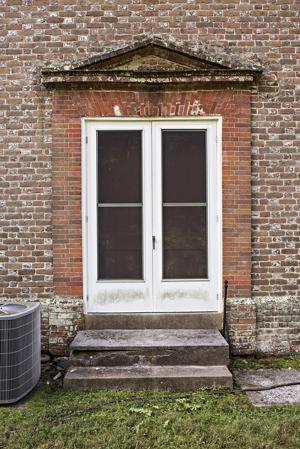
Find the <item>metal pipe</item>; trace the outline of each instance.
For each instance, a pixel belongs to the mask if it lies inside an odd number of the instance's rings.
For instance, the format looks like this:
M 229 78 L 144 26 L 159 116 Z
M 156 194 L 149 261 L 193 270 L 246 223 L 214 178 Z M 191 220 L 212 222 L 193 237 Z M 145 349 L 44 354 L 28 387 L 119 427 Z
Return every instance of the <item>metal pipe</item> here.
M 227 309 L 227 301 L 228 287 L 229 283 L 228 280 L 225 280 L 224 283 L 224 300 L 223 319 L 223 326 L 222 333 L 223 337 L 227 340 L 228 335 L 227 334 L 228 329 L 227 328 L 227 317 L 226 313 Z

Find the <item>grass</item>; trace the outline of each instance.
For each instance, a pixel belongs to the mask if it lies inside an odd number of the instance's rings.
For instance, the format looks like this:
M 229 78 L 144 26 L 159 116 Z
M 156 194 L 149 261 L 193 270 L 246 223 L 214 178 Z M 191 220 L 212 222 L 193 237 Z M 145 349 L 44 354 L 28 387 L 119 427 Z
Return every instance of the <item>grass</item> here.
M 187 449 L 295 449 L 300 447 L 300 406 L 281 406 L 262 408 L 255 408 L 249 402 L 246 396 L 242 394 L 209 390 L 200 390 L 189 395 L 166 392 L 132 392 L 124 391 L 70 392 L 65 391 L 54 381 L 48 385 L 44 382 L 30 400 L 17 407 L 0 407 L 0 449 Z M 50 372 L 52 380 L 54 372 Z
M 271 368 L 291 368 L 300 370 L 300 355 L 296 355 L 294 356 L 285 357 L 277 358 L 273 357 L 259 358 L 250 357 L 248 358 L 242 358 L 236 357 L 232 360 L 231 365 L 231 369 L 257 369 L 266 368 L 264 369 Z

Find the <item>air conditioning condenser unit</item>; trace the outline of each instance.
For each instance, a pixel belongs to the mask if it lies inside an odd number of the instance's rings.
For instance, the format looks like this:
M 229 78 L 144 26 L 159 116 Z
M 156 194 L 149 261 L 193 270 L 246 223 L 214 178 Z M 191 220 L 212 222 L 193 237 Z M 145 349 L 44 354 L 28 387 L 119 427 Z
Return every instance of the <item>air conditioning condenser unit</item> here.
M 40 307 L 39 303 L 5 303 L 0 305 L 0 404 L 7 404 L 16 402 L 25 396 L 35 387 L 39 380 L 41 371 L 41 360 L 40 355 L 41 351 L 40 338 Z

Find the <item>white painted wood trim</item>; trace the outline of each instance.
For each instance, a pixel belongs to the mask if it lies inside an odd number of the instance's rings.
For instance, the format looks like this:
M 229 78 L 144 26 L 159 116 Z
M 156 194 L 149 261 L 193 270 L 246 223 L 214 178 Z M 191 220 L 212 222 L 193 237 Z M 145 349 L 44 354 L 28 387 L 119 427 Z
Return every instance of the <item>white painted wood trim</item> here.
M 86 197 L 87 193 L 86 178 L 86 169 L 87 163 L 86 159 L 87 145 L 87 123 L 85 118 L 82 118 L 81 121 L 81 213 L 82 235 L 82 264 L 83 286 L 83 306 L 84 314 L 87 314 L 88 310 L 88 280 L 87 276 L 88 262 L 87 237 L 87 225 L 86 221 L 87 207 Z
M 191 122 L 189 121 L 181 122 L 165 120 L 158 122 L 153 120 L 152 127 L 153 143 L 155 159 L 154 161 L 155 175 L 153 179 L 154 185 L 154 223 L 154 227 L 157 240 L 156 259 L 154 271 L 155 312 L 166 312 L 171 311 L 175 312 L 218 311 L 220 307 L 222 276 L 220 271 L 221 263 L 220 259 L 221 235 L 220 223 L 217 219 L 221 214 L 221 206 L 219 202 L 221 195 L 221 185 L 219 159 L 218 155 L 219 149 L 217 145 L 218 140 L 216 123 L 200 120 Z M 196 129 L 206 131 L 207 188 L 208 234 L 208 279 L 191 279 L 177 280 L 162 279 L 162 258 L 163 254 L 162 247 L 162 213 L 161 209 L 162 201 L 162 189 L 161 185 L 162 161 L 161 134 L 163 129 Z M 186 300 L 182 299 L 186 290 Z M 174 299 L 178 291 L 178 300 Z M 219 179 L 216 180 L 215 173 Z
M 202 116 L 181 116 L 159 117 L 152 116 L 146 117 L 90 117 L 82 118 L 83 123 L 94 122 L 133 122 L 131 123 L 140 122 L 174 122 L 172 121 L 182 122 L 186 121 L 191 122 L 217 122 L 222 120 L 222 116 L 218 114 L 214 115 L 208 116 L 200 115 Z
M 151 124 L 146 122 L 132 124 L 127 122 L 110 123 L 98 121 L 85 123 L 85 134 L 88 138 L 88 142 L 84 148 L 85 155 L 83 159 L 83 195 L 83 221 L 85 238 L 82 242 L 85 246 L 83 255 L 84 259 L 85 283 L 85 309 L 88 313 L 99 312 L 103 313 L 136 312 L 149 312 L 153 311 L 152 300 L 152 264 L 151 253 L 152 249 L 151 224 L 151 209 L 152 205 L 151 188 L 146 190 L 145 186 L 151 184 L 151 134 Z M 96 244 L 97 238 L 97 162 L 96 158 L 97 150 L 96 132 L 102 130 L 136 130 L 142 132 L 142 157 L 143 165 L 142 169 L 143 191 L 143 270 L 144 276 L 143 280 L 97 280 L 97 248 Z M 88 222 L 84 219 L 88 215 Z
M 91 142 L 86 143 L 86 139 L 90 125 L 96 128 L 109 129 L 115 129 L 116 124 L 120 125 L 124 123 L 124 129 L 130 129 L 130 122 L 136 130 L 136 124 L 142 125 L 152 123 L 152 140 L 154 143 L 153 133 L 154 125 L 163 122 L 178 128 L 180 126 L 184 124 L 188 127 L 190 126 L 187 122 L 191 124 L 200 124 L 202 129 L 213 127 L 215 128 L 215 140 L 214 144 L 216 153 L 216 158 L 217 178 L 214 183 L 216 187 L 215 196 L 215 201 L 218 218 L 216 229 L 218 252 L 217 265 L 218 269 L 217 284 L 217 292 L 218 298 L 216 311 L 223 312 L 222 283 L 222 183 L 222 116 L 203 116 L 201 117 L 149 117 L 145 118 L 101 117 L 83 118 L 82 121 L 82 221 L 82 234 L 83 276 L 84 313 L 94 313 L 98 310 L 92 310 L 89 306 L 90 297 L 89 299 L 88 262 L 89 255 L 88 248 L 88 227 L 86 222 L 87 208 L 87 200 L 86 196 L 87 190 L 87 149 Z M 149 245 L 152 252 L 152 240 L 148 239 L 146 245 Z M 148 235 L 157 235 L 157 230 L 154 229 L 154 222 L 153 225 L 153 231 Z M 108 311 L 105 313 L 119 313 L 119 311 Z M 157 163 L 157 161 L 149 161 L 150 165 Z M 151 306 L 154 312 L 155 307 Z M 155 185 L 152 190 L 155 191 Z M 129 309 L 125 312 L 131 312 Z

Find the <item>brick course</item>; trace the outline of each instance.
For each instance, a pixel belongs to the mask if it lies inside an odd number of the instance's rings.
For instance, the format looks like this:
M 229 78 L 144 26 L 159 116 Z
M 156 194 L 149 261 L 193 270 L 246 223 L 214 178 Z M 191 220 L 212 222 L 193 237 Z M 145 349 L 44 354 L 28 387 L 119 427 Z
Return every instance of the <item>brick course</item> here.
M 156 36 L 186 43 L 194 48 L 213 46 L 216 53 L 228 54 L 231 58 L 260 59 L 264 67 L 264 75 L 253 89 L 251 100 L 252 143 L 251 148 L 252 178 L 252 283 L 249 282 L 249 193 L 244 192 L 247 210 L 237 229 L 230 219 L 231 188 L 224 188 L 224 215 L 228 228 L 224 236 L 234 232 L 239 234 L 240 247 L 235 249 L 242 258 L 237 264 L 231 244 L 224 240 L 224 265 L 230 281 L 231 309 L 231 338 L 236 352 L 257 352 L 268 353 L 298 352 L 300 328 L 297 312 L 299 305 L 299 155 L 299 101 L 297 97 L 299 53 L 299 5 L 297 0 L 265 2 L 254 0 L 188 1 L 175 0 L 156 3 L 140 0 L 109 2 L 70 0 L 66 1 L 0 0 L 0 98 L 1 192 L 0 297 L 19 300 L 40 299 L 44 306 L 44 343 L 50 342 L 56 351 L 64 351 L 65 343 L 80 325 L 81 265 L 81 240 L 78 214 L 72 215 L 80 206 L 80 190 L 78 175 L 80 170 L 78 114 L 71 103 L 83 99 L 87 100 L 86 111 L 98 115 L 112 115 L 111 103 L 119 105 L 124 115 L 155 115 L 182 114 L 199 113 L 198 104 L 204 105 L 204 112 L 228 114 L 228 119 L 224 123 L 224 148 L 235 148 L 240 137 L 249 140 L 250 130 L 246 131 L 247 136 L 231 135 L 229 114 L 237 114 L 232 105 L 220 104 L 219 94 L 202 91 L 187 93 L 183 100 L 178 93 L 166 93 L 166 98 L 153 100 L 156 94 L 141 94 L 141 110 L 137 111 L 135 94 L 114 92 L 110 101 L 103 92 L 59 92 L 55 98 L 40 84 L 40 69 L 51 64 L 78 61 L 143 36 Z M 227 150 L 224 154 L 224 184 L 232 178 L 236 169 L 229 157 L 237 157 L 236 152 Z M 61 311 L 65 322 L 56 328 L 49 319 L 52 301 Z M 69 108 L 67 133 L 52 128 L 52 109 L 55 123 L 67 113 L 65 107 Z M 245 181 L 242 176 L 234 180 L 234 188 L 242 194 L 243 185 L 248 186 L 248 167 Z M 244 148 L 244 158 L 236 159 L 240 164 L 250 162 L 249 148 Z M 242 298 L 249 302 L 249 320 L 240 305 Z M 227 90 L 222 93 L 234 102 L 235 92 Z M 63 154 L 68 154 L 68 160 L 63 159 Z

